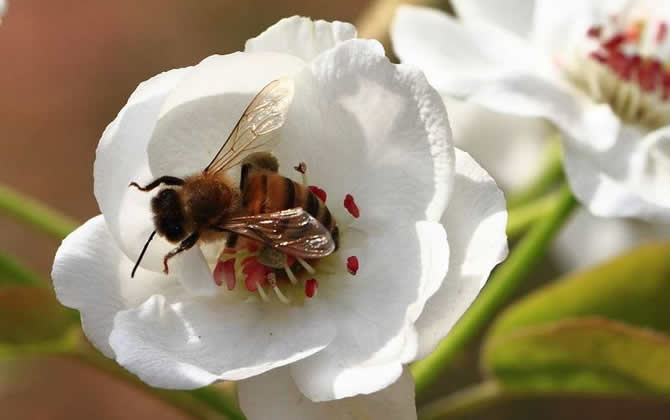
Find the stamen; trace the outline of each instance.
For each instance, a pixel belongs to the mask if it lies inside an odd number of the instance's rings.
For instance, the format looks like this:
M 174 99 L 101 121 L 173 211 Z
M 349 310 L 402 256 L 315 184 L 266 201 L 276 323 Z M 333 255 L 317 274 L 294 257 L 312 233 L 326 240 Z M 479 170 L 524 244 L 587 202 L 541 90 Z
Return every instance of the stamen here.
M 312 278 L 312 279 L 307 280 L 305 284 L 305 294 L 308 298 L 312 298 L 313 297 L 317 294 L 318 288 L 318 282 L 316 279 Z
M 306 173 L 307 169 L 307 166 L 305 162 L 301 162 L 296 166 L 294 166 L 294 169 L 302 174 L 302 182 L 304 185 L 308 185 Z
M 357 272 L 359 268 L 359 262 L 357 257 L 356 256 L 352 256 L 347 258 L 347 269 L 350 274 L 355 275 L 356 275 Z
M 270 271 L 268 268 L 259 262 L 256 257 L 250 257 L 243 261 L 243 272 L 246 276 L 245 283 L 247 290 L 251 292 L 256 291 L 259 285 L 264 285 L 266 281 L 266 276 Z
M 309 274 L 314 275 L 316 272 L 316 270 L 308 263 L 303 259 L 301 258 L 297 258 L 297 260 Z
M 326 192 L 322 189 L 316 186 L 309 186 L 310 191 L 318 197 L 321 201 L 325 203 L 326 201 L 327 196 Z
M 282 293 L 276 282 L 276 277 L 275 273 L 271 272 L 266 277 L 267 282 L 270 284 L 277 297 L 282 303 L 286 304 L 290 304 L 290 300 Z
M 351 215 L 355 218 L 359 218 L 360 214 L 360 210 L 355 202 L 354 197 L 350 194 L 346 194 L 344 202 L 344 206 Z
M 286 262 L 284 265 L 284 269 L 292 285 L 296 285 L 297 283 L 297 279 L 295 276 L 295 275 L 290 267 Z
M 625 10 L 620 16 L 610 16 L 609 22 L 589 28 L 585 35 L 589 40 L 585 44 L 586 51 L 579 49 L 575 50 L 588 54 L 588 62 L 582 65 L 584 56 L 577 57 L 576 66 L 566 66 L 569 75 L 577 85 L 596 102 L 609 104 L 614 112 L 626 123 L 642 126 L 651 130 L 670 124 L 670 76 L 665 75 L 670 72 L 670 22 L 660 20 L 654 16 L 633 20 Z
M 602 27 L 600 26 L 592 26 L 592 27 L 588 29 L 587 34 L 588 37 L 593 38 L 600 38 L 602 31 Z
M 265 292 L 261 284 L 257 282 L 256 285 L 256 290 L 257 290 L 259 295 L 264 302 L 269 302 L 269 298 Z

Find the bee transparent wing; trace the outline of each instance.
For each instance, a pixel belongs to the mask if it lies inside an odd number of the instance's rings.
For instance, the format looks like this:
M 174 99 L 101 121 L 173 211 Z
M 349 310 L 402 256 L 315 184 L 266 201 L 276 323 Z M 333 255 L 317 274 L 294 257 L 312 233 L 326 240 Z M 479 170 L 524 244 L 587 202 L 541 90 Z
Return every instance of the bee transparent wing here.
M 300 207 L 276 212 L 257 215 L 231 218 L 220 229 L 236 233 L 261 242 L 289 255 L 302 258 L 318 258 L 327 256 L 335 250 L 335 244 L 329 231 L 316 219 Z
M 204 169 L 203 173 L 214 173 L 227 170 L 241 163 L 245 156 L 253 152 L 270 151 L 275 145 L 277 137 L 271 134 L 283 125 L 294 94 L 294 84 L 292 79 L 285 77 L 269 82 L 252 100 L 245 110 L 229 136 L 208 166 Z

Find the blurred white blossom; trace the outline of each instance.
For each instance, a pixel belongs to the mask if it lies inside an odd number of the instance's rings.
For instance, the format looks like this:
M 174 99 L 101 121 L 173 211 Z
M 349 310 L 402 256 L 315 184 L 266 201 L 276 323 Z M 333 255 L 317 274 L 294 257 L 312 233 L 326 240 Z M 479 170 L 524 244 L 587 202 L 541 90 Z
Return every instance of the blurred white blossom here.
M 593 214 L 608 217 L 633 217 L 645 220 L 666 222 L 670 220 L 670 45 L 670 3 L 666 1 L 612 1 L 578 0 L 559 2 L 544 0 L 517 0 L 513 2 L 492 2 L 480 0 L 457 0 L 452 2 L 462 20 L 458 20 L 436 10 L 411 7 L 401 8 L 395 19 L 392 32 L 395 51 L 403 62 L 416 64 L 425 71 L 428 78 L 442 93 L 453 95 L 498 112 L 527 117 L 542 117 L 552 122 L 563 132 L 566 175 L 576 196 Z

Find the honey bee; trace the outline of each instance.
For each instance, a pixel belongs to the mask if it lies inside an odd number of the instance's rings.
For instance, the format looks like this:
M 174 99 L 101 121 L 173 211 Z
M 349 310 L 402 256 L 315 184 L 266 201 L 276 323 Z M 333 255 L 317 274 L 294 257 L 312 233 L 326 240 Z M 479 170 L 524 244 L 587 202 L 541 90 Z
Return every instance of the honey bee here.
M 148 192 L 162 185 L 167 185 L 150 201 L 155 229 L 148 238 L 131 273 L 133 277 L 151 241 L 157 233 L 171 243 L 179 245 L 163 257 L 164 272 L 168 274 L 168 261 L 176 255 L 191 248 L 200 241 L 212 241 L 227 238 L 227 247 L 234 247 L 239 235 L 262 243 L 265 250 L 276 257 L 287 256 L 308 259 L 325 257 L 336 249 L 339 235 L 337 225 L 325 203 L 305 185 L 278 174 L 279 162 L 269 151 L 274 144 L 276 130 L 283 125 L 293 97 L 293 80 L 286 78 L 271 81 L 252 99 L 228 137 L 209 164 L 199 173 L 183 178 L 168 175 L 159 177 L 143 187 L 133 181 L 129 186 Z M 239 187 L 226 172 L 241 165 Z

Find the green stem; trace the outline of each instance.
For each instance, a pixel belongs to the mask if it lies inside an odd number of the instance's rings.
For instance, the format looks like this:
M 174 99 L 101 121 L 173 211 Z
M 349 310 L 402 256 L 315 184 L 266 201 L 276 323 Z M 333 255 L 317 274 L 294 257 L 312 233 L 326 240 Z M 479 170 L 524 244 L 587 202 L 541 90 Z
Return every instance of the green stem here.
M 446 397 L 442 398 L 423 407 L 419 412 L 419 420 L 444 420 L 456 417 L 464 417 L 490 405 L 501 398 L 504 394 L 500 386 L 494 380 L 490 380 L 464 389 Z
M 539 198 L 555 185 L 563 177 L 562 156 L 562 152 L 559 134 L 555 134 L 549 140 L 544 153 L 544 162 L 541 166 L 542 170 L 534 179 L 535 180 L 523 189 L 510 195 L 507 200 L 508 208 L 512 209 L 519 206 L 524 205 Z
M 547 214 L 555 207 L 556 203 L 560 198 L 560 193 L 555 192 L 526 204 L 515 207 L 508 210 L 507 234 L 510 240 L 518 239 L 524 233 L 537 221 Z
M 0 251 L 0 283 L 7 283 L 30 286 L 45 286 L 45 282 L 15 258 Z
M 481 332 L 495 314 L 522 285 L 525 277 L 540 259 L 554 236 L 566 220 L 575 206 L 576 202 L 569 188 L 565 184 L 560 190 L 558 198 L 550 212 L 544 218 L 537 222 L 513 250 L 505 262 L 498 267 L 477 299 L 431 355 L 413 365 L 412 370 L 415 379 L 417 395 L 421 394 L 436 380 L 459 353 L 477 334 Z
M 37 201 L 12 190 L 8 186 L 0 184 L 0 211 L 3 211 L 19 220 L 59 239 L 63 239 L 79 225 L 76 221 L 51 209 Z

